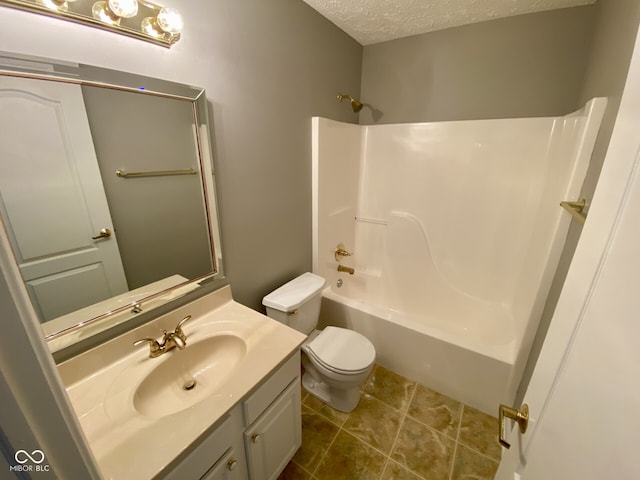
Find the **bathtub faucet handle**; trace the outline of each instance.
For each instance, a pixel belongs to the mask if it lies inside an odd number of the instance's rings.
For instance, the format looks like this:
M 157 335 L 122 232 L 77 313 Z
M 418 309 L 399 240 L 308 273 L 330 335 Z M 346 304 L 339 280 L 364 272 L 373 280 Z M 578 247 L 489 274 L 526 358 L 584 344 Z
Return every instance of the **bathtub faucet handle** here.
M 340 243 L 339 242 L 334 251 L 334 257 L 337 262 L 340 262 L 342 257 L 350 256 L 353 254 L 349 252 L 345 249 L 345 248 L 344 244 Z

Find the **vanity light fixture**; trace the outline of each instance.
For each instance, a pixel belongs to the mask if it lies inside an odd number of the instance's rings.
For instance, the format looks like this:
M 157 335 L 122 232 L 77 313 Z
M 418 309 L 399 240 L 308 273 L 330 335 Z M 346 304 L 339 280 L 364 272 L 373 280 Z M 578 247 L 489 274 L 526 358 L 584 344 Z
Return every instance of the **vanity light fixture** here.
M 183 20 L 181 14 L 176 9 L 163 7 L 146 0 L 0 0 L 0 6 L 24 10 L 70 21 L 103 29 L 140 39 L 162 46 L 169 47 L 179 40 L 183 26 Z

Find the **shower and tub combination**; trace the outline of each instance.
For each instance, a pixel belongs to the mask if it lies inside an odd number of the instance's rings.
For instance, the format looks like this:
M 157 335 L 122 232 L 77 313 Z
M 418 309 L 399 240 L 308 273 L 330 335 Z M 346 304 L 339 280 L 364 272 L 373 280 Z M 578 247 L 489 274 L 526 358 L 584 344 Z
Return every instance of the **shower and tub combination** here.
M 583 109 L 563 117 L 528 118 L 362 126 L 313 117 L 313 271 L 327 279 L 329 286 L 324 290 L 320 324 L 350 328 L 365 335 L 375 346 L 379 364 L 494 416 L 500 403 L 512 404 L 528 356 L 572 217 L 558 206 L 561 201 L 578 199 L 607 100 L 599 98 L 591 100 Z

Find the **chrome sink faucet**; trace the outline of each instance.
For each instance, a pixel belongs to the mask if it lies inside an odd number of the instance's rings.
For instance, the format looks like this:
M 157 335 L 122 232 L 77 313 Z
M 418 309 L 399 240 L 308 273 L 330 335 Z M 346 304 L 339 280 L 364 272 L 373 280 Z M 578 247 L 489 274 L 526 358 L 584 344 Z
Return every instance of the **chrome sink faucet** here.
M 141 344 L 148 343 L 150 348 L 149 355 L 150 358 L 155 358 L 176 347 L 180 350 L 183 350 L 187 344 L 187 338 L 182 329 L 183 324 L 191 318 L 191 315 L 186 315 L 177 325 L 173 332 L 168 332 L 163 329 L 163 336 L 160 341 L 150 338 L 145 338 L 135 341 L 132 345 L 137 346 Z

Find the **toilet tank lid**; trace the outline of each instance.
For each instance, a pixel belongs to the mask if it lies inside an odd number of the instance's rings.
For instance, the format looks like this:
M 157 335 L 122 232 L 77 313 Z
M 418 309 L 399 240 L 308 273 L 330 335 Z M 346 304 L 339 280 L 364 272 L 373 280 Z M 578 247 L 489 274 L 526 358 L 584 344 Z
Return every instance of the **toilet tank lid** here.
M 262 303 L 264 306 L 285 312 L 290 312 L 296 310 L 306 301 L 322 290 L 325 284 L 324 278 L 309 272 L 306 272 L 278 288 L 264 297 Z

